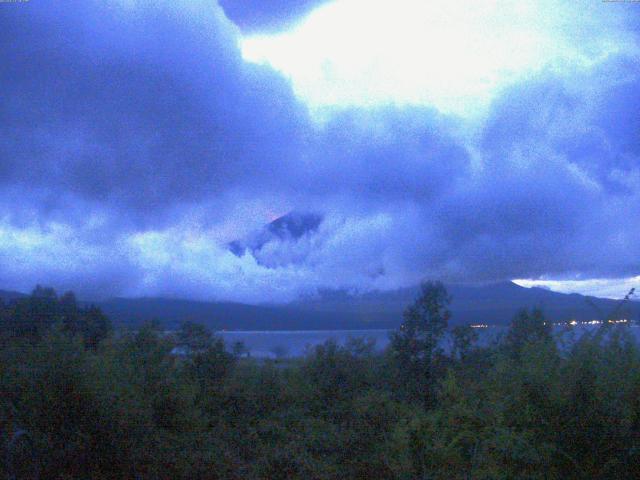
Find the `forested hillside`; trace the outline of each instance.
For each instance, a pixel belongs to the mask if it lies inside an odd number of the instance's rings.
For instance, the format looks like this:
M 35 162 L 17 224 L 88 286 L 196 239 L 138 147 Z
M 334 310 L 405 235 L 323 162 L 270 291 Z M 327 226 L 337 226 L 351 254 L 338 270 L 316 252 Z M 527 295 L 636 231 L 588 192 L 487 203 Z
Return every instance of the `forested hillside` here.
M 250 305 L 227 302 L 202 302 L 157 298 L 129 299 L 115 299 L 99 302 L 99 306 L 119 325 L 140 325 L 150 318 L 158 319 L 168 328 L 176 328 L 184 319 L 202 323 L 215 330 L 337 330 L 379 328 L 398 328 L 402 320 L 403 311 L 419 292 L 419 287 L 383 292 L 377 291 L 361 294 L 355 294 L 342 291 L 323 291 L 319 295 L 305 298 L 285 305 Z M 565 294 L 537 288 L 525 288 L 510 282 L 482 285 L 447 285 L 451 295 L 452 325 L 477 324 L 508 325 L 515 314 L 522 308 L 542 308 L 551 322 L 558 322 L 599 320 L 614 311 L 616 318 L 640 319 L 640 302 L 628 302 L 618 309 L 619 301 L 589 297 L 577 294 Z

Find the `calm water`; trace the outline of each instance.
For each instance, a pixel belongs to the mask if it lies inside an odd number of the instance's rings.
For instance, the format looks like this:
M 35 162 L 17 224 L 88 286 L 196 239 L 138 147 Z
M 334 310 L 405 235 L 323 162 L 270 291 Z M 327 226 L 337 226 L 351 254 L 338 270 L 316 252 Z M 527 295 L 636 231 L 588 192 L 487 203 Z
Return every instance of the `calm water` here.
M 299 357 L 305 355 L 308 349 L 332 339 L 343 346 L 349 338 L 364 338 L 376 340 L 376 349 L 383 350 L 389 343 L 389 335 L 393 330 L 331 330 L 329 331 L 234 331 L 218 332 L 229 346 L 238 341 L 242 341 L 252 357 L 267 358 Z M 570 342 L 584 333 L 593 330 L 598 326 L 577 326 L 575 327 L 555 327 L 555 333 L 561 344 Z M 487 345 L 506 332 L 505 327 L 491 327 L 483 329 L 477 329 L 479 336 L 478 344 Z M 640 340 L 640 328 L 633 326 L 620 328 L 628 328 L 636 340 Z M 443 343 L 442 347 L 447 351 L 450 346 L 450 342 L 447 338 Z
M 350 338 L 370 338 L 375 340 L 377 349 L 382 350 L 389 342 L 389 333 L 393 330 L 344 330 L 334 331 L 234 331 L 218 332 L 224 339 L 227 344 L 231 346 L 234 342 L 242 341 L 253 357 L 267 358 L 286 357 L 296 357 L 303 356 L 308 349 L 332 339 L 342 345 Z

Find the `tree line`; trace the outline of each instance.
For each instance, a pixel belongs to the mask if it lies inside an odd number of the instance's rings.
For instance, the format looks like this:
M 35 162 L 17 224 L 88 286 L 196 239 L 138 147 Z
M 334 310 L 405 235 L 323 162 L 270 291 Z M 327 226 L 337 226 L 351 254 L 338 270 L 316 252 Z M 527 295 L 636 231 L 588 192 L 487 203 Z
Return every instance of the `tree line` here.
M 520 311 L 503 337 L 481 347 L 471 327 L 448 328 L 450 297 L 442 284 L 428 281 L 404 314 L 404 321 L 382 353 L 367 339 L 350 339 L 344 346 L 332 341 L 319 345 L 301 359 L 256 361 L 242 356 L 242 346 L 231 348 L 201 325 L 185 323 L 176 335 L 166 335 L 157 323 L 149 323 L 136 331 L 116 332 L 98 308 L 79 305 L 72 293 L 57 296 L 54 290 L 38 287 L 31 296 L 0 306 L 0 454 L 0 478 L 97 479 L 529 479 L 640 478 L 640 350 L 627 327 L 606 324 L 562 347 L 541 311 Z M 445 335 L 450 335 L 452 348 L 445 352 L 441 347 Z M 186 347 L 188 354 L 176 356 L 176 346 Z

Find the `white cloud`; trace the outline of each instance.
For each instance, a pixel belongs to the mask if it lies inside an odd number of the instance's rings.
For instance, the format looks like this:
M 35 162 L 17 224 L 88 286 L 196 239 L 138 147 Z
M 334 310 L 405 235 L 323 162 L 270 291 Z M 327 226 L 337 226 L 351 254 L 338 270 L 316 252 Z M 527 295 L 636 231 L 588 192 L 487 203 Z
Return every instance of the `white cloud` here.
M 270 64 L 290 78 L 298 95 L 314 108 L 330 106 L 369 106 L 386 103 L 433 105 L 443 112 L 471 116 L 483 110 L 501 88 L 547 67 L 562 67 L 566 64 L 589 65 L 621 47 L 619 37 L 602 28 L 607 22 L 602 19 L 589 33 L 589 42 L 582 42 L 580 29 L 592 13 L 562 2 L 518 2 L 498 0 L 478 0 L 471 3 L 416 0 L 339 0 L 317 9 L 291 31 L 274 35 L 252 36 L 242 39 L 243 58 L 253 62 Z M 611 18 L 615 10 L 599 10 L 592 14 Z M 566 23 L 570 15 L 575 25 Z
M 527 288 L 536 287 L 545 287 L 557 292 L 566 293 L 578 293 L 597 297 L 618 299 L 622 298 L 633 288 L 640 291 L 640 276 L 616 279 L 596 279 L 574 280 L 546 280 L 542 279 L 538 280 L 520 279 L 513 280 L 517 284 Z M 638 299 L 638 295 L 634 295 L 632 299 Z

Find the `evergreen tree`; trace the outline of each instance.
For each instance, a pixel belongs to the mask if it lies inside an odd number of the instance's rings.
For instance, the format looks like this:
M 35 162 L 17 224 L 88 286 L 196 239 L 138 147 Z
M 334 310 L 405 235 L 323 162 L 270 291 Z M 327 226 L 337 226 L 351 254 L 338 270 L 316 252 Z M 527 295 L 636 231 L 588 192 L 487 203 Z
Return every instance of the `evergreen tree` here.
M 442 283 L 429 281 L 421 284 L 420 293 L 412 305 L 407 308 L 404 313 L 404 320 L 399 331 L 391 337 L 391 346 L 403 375 L 410 387 L 411 393 L 424 401 L 425 405 L 429 405 L 433 400 L 433 394 L 435 366 L 435 357 L 440 352 L 439 343 L 446 331 L 451 314 L 448 308 L 451 298 Z

